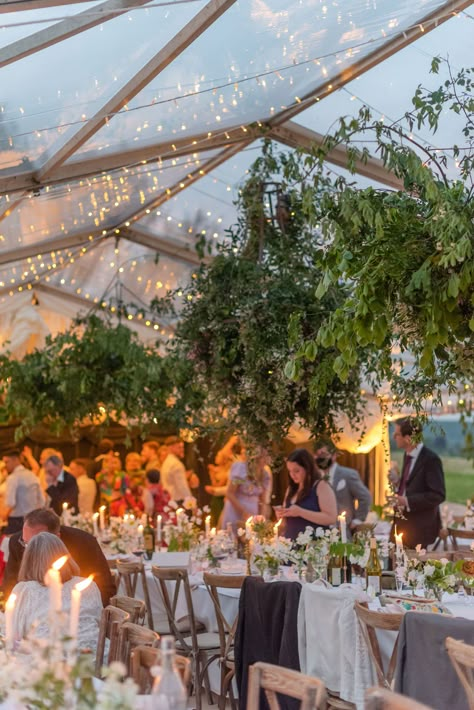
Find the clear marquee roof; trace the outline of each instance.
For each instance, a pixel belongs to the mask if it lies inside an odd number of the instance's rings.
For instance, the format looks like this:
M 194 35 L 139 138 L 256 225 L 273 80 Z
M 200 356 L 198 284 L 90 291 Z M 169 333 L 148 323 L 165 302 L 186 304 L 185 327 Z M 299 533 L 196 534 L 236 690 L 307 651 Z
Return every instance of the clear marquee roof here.
M 472 65 L 473 16 L 469 2 L 458 0 L 253 0 L 202 0 L 71 2 L 61 0 L 0 0 L 0 309 L 14 309 L 28 290 L 61 311 L 61 302 L 80 312 L 116 296 L 145 307 L 155 297 L 187 281 L 198 263 L 193 240 L 200 231 L 219 240 L 236 218 L 234 201 L 249 166 L 259 153 L 261 126 L 279 143 L 292 147 L 320 139 L 341 115 L 354 115 L 363 104 L 371 106 L 375 115 L 392 121 L 403 115 L 418 84 L 437 85 L 441 78 L 428 76 L 433 56 L 448 57 L 453 70 Z M 449 116 L 435 137 L 419 131 L 416 138 L 441 148 L 452 145 L 460 131 L 453 116 Z M 375 159 L 360 178 L 361 184 L 394 184 Z M 145 320 L 135 326 L 153 338 L 153 326 L 165 333 L 170 326 Z

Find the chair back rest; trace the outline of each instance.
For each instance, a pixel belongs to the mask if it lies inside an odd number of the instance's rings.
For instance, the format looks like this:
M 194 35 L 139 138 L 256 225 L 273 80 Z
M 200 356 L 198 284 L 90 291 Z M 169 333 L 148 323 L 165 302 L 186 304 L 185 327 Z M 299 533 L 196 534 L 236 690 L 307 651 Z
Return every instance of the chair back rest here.
M 116 567 L 120 581 L 123 581 L 125 586 L 127 596 L 134 598 L 136 594 L 137 585 L 139 577 L 144 576 L 144 568 L 142 560 L 132 561 L 127 561 L 118 559 L 116 562 Z
M 356 601 L 354 607 L 364 639 L 366 643 L 377 674 L 378 684 L 382 687 L 390 689 L 395 671 L 398 646 L 398 635 L 395 642 L 386 673 L 384 671 L 382 657 L 376 633 L 376 629 L 399 631 L 404 615 L 403 613 L 397 614 L 372 611 L 368 609 L 366 604 Z
M 409 560 L 416 559 L 427 561 L 426 560 L 432 559 L 434 560 L 447 559 L 451 561 L 453 557 L 453 551 L 428 551 L 422 555 L 415 550 L 410 549 L 406 548 L 405 552 Z
M 117 595 L 110 598 L 109 605 L 116 607 L 125 611 L 129 614 L 130 618 L 128 620 L 132 623 L 143 625 L 146 614 L 146 606 L 144 601 L 126 596 L 117 596 Z
M 124 622 L 119 629 L 118 650 L 118 658 L 126 667 L 130 675 L 131 669 L 131 653 L 134 648 L 139 645 L 157 647 L 159 642 L 159 635 L 152 630 L 130 622 Z
M 369 689 L 366 693 L 366 702 L 365 706 L 366 710 L 431 710 L 431 708 L 412 699 L 385 689 L 377 688 Z
M 470 540 L 474 540 L 474 530 L 468 530 L 451 527 L 447 527 L 448 536 L 450 537 L 453 548 L 456 552 L 458 550 L 458 546 L 457 539 Z
M 107 638 L 109 641 L 109 650 L 107 660 L 107 665 L 117 659 L 118 654 L 119 636 L 119 630 L 121 625 L 125 622 L 129 621 L 129 614 L 125 611 L 110 605 L 102 609 L 99 625 L 99 630 L 96 657 L 95 673 L 97 677 L 100 677 L 101 669 L 104 664 L 105 644 Z
M 152 574 L 158 584 L 166 611 L 168 622 L 171 632 L 179 642 L 182 649 L 189 653 L 197 653 L 199 649 L 198 644 L 195 618 L 191 591 L 187 569 L 185 568 L 169 568 L 152 565 Z M 186 605 L 186 612 L 189 623 L 189 630 L 182 632 L 179 627 L 176 616 L 179 598 L 183 592 Z M 170 588 L 174 582 L 174 589 L 170 594 Z M 191 647 L 185 638 L 189 639 L 191 637 Z
M 452 553 L 453 557 L 453 561 L 466 560 L 472 561 L 474 558 L 474 551 L 472 550 L 468 550 L 464 551 L 455 551 Z
M 446 648 L 452 664 L 465 690 L 470 710 L 474 710 L 474 647 L 461 641 L 448 637 L 446 640 Z
M 247 575 L 238 576 L 220 575 L 205 572 L 203 576 L 204 582 L 213 602 L 217 623 L 220 642 L 220 647 L 221 655 L 225 658 L 233 646 L 238 622 L 238 611 L 232 620 L 228 620 L 223 613 L 221 606 L 221 601 L 219 595 L 219 589 L 241 589 Z
M 300 710 L 324 710 L 326 706 L 326 691 L 324 683 L 318 678 L 306 676 L 297 671 L 258 661 L 249 667 L 249 679 L 246 710 L 260 710 L 260 692 L 263 688 L 270 710 L 278 710 L 280 706 L 277 697 L 277 693 L 301 700 Z
M 161 654 L 160 649 L 154 647 L 144 646 L 136 646 L 131 653 L 131 674 L 134 681 L 138 684 L 140 694 L 145 694 L 151 691 L 153 683 L 153 676 L 151 671 L 154 666 L 159 666 L 161 662 Z M 175 665 L 188 692 L 191 674 L 191 663 L 189 659 L 176 653 L 175 658 Z

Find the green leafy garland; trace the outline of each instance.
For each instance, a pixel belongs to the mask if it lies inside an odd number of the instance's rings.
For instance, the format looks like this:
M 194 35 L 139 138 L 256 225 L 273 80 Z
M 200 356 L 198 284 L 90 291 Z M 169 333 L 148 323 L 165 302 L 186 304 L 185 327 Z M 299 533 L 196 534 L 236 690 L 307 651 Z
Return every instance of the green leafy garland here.
M 21 362 L 5 356 L 0 357 L 0 378 L 2 382 L 2 404 L 0 412 L 3 420 L 19 420 L 20 424 L 16 432 L 16 438 L 20 439 L 39 423 L 46 421 L 54 432 L 66 426 L 73 428 L 83 419 L 95 421 L 124 420 L 127 425 L 145 429 L 167 412 L 166 405 L 172 386 L 166 374 L 166 366 L 157 349 L 143 345 L 136 334 L 124 325 L 113 325 L 94 314 L 85 319 L 76 321 L 66 332 L 47 338 L 45 347 L 25 356 Z

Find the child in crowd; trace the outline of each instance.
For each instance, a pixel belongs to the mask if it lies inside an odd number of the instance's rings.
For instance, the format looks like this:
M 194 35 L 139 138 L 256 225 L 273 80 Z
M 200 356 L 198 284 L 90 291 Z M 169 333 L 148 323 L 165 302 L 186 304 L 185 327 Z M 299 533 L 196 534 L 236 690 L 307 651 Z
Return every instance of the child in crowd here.
M 169 494 L 165 491 L 160 482 L 160 472 L 156 469 L 151 469 L 146 472 L 145 481 L 145 486 L 143 492 L 142 500 L 144 508 L 144 512 L 149 516 L 152 516 L 156 514 L 163 514 L 163 510 L 170 500 Z

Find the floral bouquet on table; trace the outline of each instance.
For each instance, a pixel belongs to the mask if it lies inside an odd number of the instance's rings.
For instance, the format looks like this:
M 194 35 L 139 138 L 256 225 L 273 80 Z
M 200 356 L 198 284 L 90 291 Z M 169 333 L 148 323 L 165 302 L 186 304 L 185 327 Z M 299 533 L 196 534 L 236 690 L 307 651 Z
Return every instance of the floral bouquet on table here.
M 336 528 L 326 530 L 320 527 L 315 529 L 309 526 L 307 526 L 304 532 L 299 533 L 295 540 L 289 559 L 296 567 L 301 577 L 304 570 L 308 568 L 317 572 L 323 568 L 327 568 L 328 557 L 332 546 L 339 543 L 340 537 L 340 531 Z
M 31 637 L 22 642 L 23 650 L 16 653 L 7 652 L 4 648 L 0 650 L 0 702 L 13 710 L 27 710 L 32 708 L 56 710 L 62 710 L 67 707 L 71 710 L 85 710 L 90 707 L 99 710 L 134 710 L 137 702 L 138 688 L 130 678 L 125 679 L 127 669 L 120 663 L 113 663 L 104 670 L 104 680 L 99 690 L 95 690 L 92 680 L 94 673 L 92 654 L 80 654 L 76 657 L 70 657 L 70 639 L 66 637 L 55 641 Z
M 256 541 L 253 552 L 253 561 L 255 566 L 263 577 L 268 573 L 271 576 L 277 576 L 278 574 L 280 565 L 286 564 L 290 561 L 292 553 L 292 541 L 283 537 L 278 537 L 269 542 L 257 543 Z
M 408 561 L 406 566 L 397 568 L 397 576 L 400 581 L 406 584 L 413 589 L 423 589 L 427 590 L 435 597 L 440 600 L 444 592 L 452 593 L 456 590 L 457 582 L 458 563 L 454 563 L 445 558 L 439 559 L 423 559 L 415 558 Z
M 110 517 L 109 526 L 106 531 L 107 539 L 102 538 L 102 543 L 107 545 L 108 552 L 123 554 L 130 554 L 140 549 L 141 541 L 141 534 L 138 528 L 141 523 L 140 519 L 136 519 L 133 515 L 122 518 L 120 517 Z
M 94 530 L 93 526 L 92 517 L 89 515 L 85 515 L 79 514 L 75 515 L 71 513 L 68 514 L 67 520 L 64 524 L 84 531 L 94 535 Z
M 170 552 L 183 551 L 188 551 L 199 542 L 204 518 L 204 514 L 209 512 L 209 506 L 204 506 L 201 510 L 197 505 L 196 498 L 192 497 L 185 498 L 180 508 L 175 501 L 169 501 L 163 512 L 168 516 L 168 521 L 163 528 L 163 536 Z
M 359 532 L 354 535 L 352 543 L 349 543 L 350 547 L 347 553 L 351 564 L 360 567 L 362 570 L 366 568 L 370 554 L 370 540 L 373 535 L 373 529 Z M 380 560 L 387 560 L 394 545 L 386 537 L 376 539 L 377 547 L 377 552 Z

